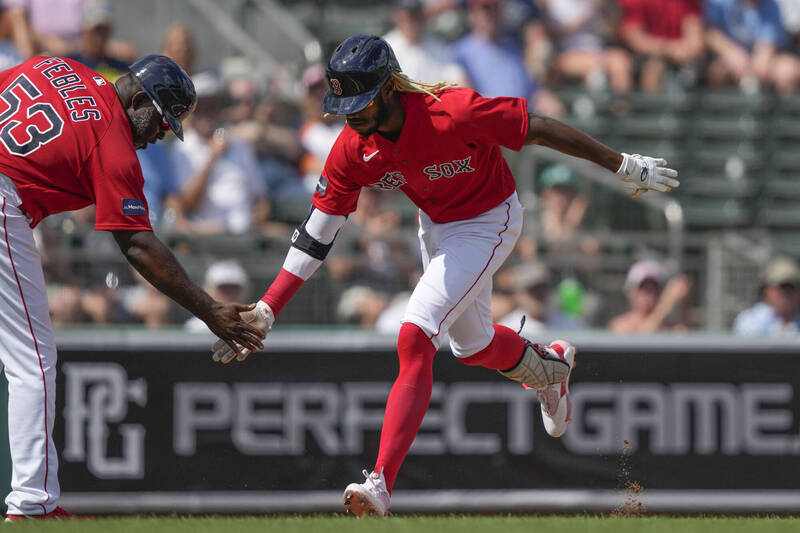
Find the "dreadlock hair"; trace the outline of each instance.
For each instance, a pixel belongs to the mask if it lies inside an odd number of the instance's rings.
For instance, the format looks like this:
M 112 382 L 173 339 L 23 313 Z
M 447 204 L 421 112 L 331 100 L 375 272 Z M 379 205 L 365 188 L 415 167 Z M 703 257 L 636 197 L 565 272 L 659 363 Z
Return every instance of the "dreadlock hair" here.
M 442 101 L 433 93 L 438 93 L 445 89 L 458 86 L 458 84 L 443 81 L 435 82 L 428 82 L 410 79 L 406 74 L 399 71 L 392 71 L 391 74 L 395 90 L 408 93 L 423 93 L 429 95 L 438 101 Z

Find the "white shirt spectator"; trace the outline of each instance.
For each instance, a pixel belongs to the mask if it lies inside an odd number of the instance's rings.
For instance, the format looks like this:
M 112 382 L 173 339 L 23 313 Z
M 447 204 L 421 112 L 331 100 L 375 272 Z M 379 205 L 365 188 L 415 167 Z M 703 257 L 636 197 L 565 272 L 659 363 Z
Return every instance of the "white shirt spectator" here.
M 242 233 L 251 228 L 253 216 L 253 207 L 256 200 L 264 197 L 265 192 L 254 151 L 248 144 L 232 139 L 226 151 L 214 165 L 212 169 L 205 195 L 198 205 L 190 212 L 189 221 L 203 223 L 220 223 L 230 233 Z M 182 186 L 196 174 L 208 160 L 210 151 L 208 143 L 195 130 L 189 129 L 184 132 L 184 142 L 174 144 L 173 162 L 178 183 Z
M 431 82 L 444 81 L 465 85 L 466 75 L 462 67 L 453 61 L 450 55 L 448 45 L 442 41 L 425 35 L 419 43 L 411 43 L 398 29 L 394 29 L 383 37 L 392 48 L 402 68 L 403 73 L 412 79 Z

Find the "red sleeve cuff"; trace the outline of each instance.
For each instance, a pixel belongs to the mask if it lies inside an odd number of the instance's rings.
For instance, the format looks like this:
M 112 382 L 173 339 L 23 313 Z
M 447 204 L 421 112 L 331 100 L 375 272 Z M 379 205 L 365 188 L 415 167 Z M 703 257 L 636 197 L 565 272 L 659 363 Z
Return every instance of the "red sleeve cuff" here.
M 261 300 L 265 302 L 271 309 L 276 318 L 284 306 L 294 295 L 304 282 L 303 279 L 282 268 Z

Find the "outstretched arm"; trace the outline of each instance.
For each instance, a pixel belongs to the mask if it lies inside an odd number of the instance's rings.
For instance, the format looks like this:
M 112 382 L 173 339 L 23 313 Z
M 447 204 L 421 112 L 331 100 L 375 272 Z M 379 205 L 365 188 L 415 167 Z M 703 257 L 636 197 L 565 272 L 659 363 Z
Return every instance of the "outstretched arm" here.
M 253 310 L 243 313 L 242 318 L 249 323 L 256 325 L 265 334 L 270 331 L 276 318 L 284 306 L 293 296 L 304 282 L 319 268 L 326 256 L 338 231 L 346 220 L 345 216 L 328 214 L 313 208 L 307 219 L 293 234 L 292 243 L 282 268 L 264 295 Z M 228 364 L 235 357 L 240 361 L 244 360 L 252 350 L 244 346 L 234 350 L 222 341 L 218 341 L 212 348 L 213 360 Z
M 212 331 L 222 339 L 232 349 L 236 349 L 236 345 L 250 349 L 260 349 L 263 335 L 258 329 L 240 320 L 240 312 L 250 310 L 251 306 L 236 304 L 222 304 L 214 300 L 191 280 L 169 249 L 150 231 L 127 231 L 119 230 L 112 233 L 126 258 L 135 269 L 157 289 L 177 302 L 206 323 Z
M 595 163 L 613 172 L 618 170 L 622 162 L 623 156 L 619 153 L 580 131 L 552 118 L 533 113 L 529 115 L 529 127 L 525 141 L 526 145 L 535 144 L 545 146 L 566 154 L 582 158 Z
M 636 154 L 631 155 L 617 152 L 589 136 L 555 119 L 531 113 L 529 117 L 529 125 L 525 144 L 536 144 L 548 147 L 563 153 L 588 160 L 618 174 L 625 189 L 632 198 L 637 198 L 651 189 L 661 192 L 666 192 L 679 186 L 677 179 L 677 171 L 667 168 L 665 159 L 647 157 Z

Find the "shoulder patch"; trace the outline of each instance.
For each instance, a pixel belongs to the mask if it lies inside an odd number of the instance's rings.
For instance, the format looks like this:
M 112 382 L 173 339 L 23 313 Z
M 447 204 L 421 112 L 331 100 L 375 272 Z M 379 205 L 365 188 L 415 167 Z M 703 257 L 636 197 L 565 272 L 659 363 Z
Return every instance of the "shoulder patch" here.
M 325 196 L 328 184 L 328 180 L 322 176 L 320 176 L 316 189 L 317 194 L 321 197 Z
M 122 199 L 122 214 L 128 216 L 147 216 L 147 210 L 143 201 L 138 199 Z

